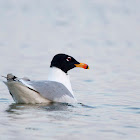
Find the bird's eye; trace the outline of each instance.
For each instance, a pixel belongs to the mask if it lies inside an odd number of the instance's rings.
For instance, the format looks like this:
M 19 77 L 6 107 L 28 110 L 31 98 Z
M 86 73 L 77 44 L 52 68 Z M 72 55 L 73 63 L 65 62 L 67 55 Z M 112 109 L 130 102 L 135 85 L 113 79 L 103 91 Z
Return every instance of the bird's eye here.
M 69 62 L 70 60 L 71 62 L 71 57 L 68 57 L 66 60 Z

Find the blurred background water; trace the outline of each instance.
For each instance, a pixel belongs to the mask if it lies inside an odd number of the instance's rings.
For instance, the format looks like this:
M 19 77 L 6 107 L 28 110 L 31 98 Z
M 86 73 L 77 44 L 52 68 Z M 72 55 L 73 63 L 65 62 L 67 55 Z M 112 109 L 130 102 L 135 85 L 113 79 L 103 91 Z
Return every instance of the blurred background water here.
M 89 64 L 90 70 L 76 69 L 70 71 L 71 81 L 75 95 L 79 102 L 84 104 L 69 105 L 65 104 L 50 104 L 49 106 L 41 105 L 21 105 L 15 104 L 1 78 L 0 79 L 0 140 L 15 139 L 19 139 L 23 140 L 28 139 L 49 139 L 72 140 L 80 139 L 85 140 L 89 139 L 104 140 L 116 140 L 120 139 L 127 140 L 140 140 L 140 45 L 140 15 L 139 0 L 87 0 L 30 0 L 0 0 L 0 75 L 5 75 L 8 73 L 12 73 L 20 77 L 26 76 L 34 80 L 46 80 L 51 59 L 56 53 L 65 53 L 71 55 L 79 61 Z

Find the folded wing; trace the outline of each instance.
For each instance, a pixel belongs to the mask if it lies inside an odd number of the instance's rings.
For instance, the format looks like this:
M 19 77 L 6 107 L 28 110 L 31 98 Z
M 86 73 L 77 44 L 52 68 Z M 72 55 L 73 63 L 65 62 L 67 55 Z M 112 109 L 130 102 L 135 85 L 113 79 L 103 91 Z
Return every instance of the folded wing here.
M 42 96 L 45 98 L 47 98 L 49 100 L 57 102 L 70 102 L 68 103 L 76 102 L 76 99 L 74 97 L 66 87 L 62 84 L 58 82 L 52 81 L 27 81 L 22 79 L 18 81 L 22 82 L 21 83 L 32 90 L 36 91 L 37 92 Z

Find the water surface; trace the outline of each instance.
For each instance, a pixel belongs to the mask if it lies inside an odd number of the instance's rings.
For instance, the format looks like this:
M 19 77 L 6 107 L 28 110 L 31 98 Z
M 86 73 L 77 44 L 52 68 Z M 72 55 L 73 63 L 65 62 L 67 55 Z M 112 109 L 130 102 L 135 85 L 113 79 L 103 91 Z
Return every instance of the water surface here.
M 4 140 L 11 139 L 19 139 L 23 140 L 27 139 L 42 140 L 48 139 L 53 140 L 57 139 L 60 140 L 71 139 L 75 140 L 79 139 L 86 140 L 116 140 L 120 139 L 125 140 L 140 140 L 140 55 L 139 22 L 140 20 L 139 15 L 140 11 L 139 7 L 140 3 L 138 0 L 128 1 L 121 0 L 115 1 L 105 1 L 101 0 L 97 1 L 88 0 L 74 1 L 76 0 L 66 1 L 62 0 L 58 2 L 57 0 L 50 1 L 48 0 L 37 1 L 32 0 L 16 1 L 0 0 L 0 67 L 0 75 L 5 75 L 8 73 L 12 73 L 20 77 L 26 76 L 34 80 L 46 80 L 51 59 L 56 53 L 66 53 L 71 55 L 79 61 L 89 64 L 90 70 L 78 69 L 74 69 L 69 72 L 73 89 L 79 104 L 60 104 L 56 103 L 47 105 L 33 105 L 15 104 L 6 87 L 1 81 L 5 79 L 0 78 L 0 139 Z

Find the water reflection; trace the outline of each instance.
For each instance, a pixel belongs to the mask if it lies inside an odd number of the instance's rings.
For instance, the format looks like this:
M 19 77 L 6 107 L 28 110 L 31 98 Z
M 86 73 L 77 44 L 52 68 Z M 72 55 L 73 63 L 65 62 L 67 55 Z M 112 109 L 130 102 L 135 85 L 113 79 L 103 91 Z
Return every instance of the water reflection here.
M 71 112 L 73 112 L 73 110 L 74 106 L 68 104 L 60 103 L 52 103 L 48 104 L 40 104 L 34 105 L 28 104 L 13 104 L 9 105 L 8 109 L 5 111 L 8 113 L 7 116 L 9 120 L 12 120 L 12 122 L 16 122 L 15 121 L 20 123 L 24 123 L 26 124 L 30 122 L 31 123 L 32 121 L 33 125 L 35 124 L 41 124 L 45 123 L 43 122 L 51 124 L 56 122 L 54 121 L 66 121 L 70 119 L 71 119 L 72 115 Z
M 14 103 L 10 105 L 9 106 L 9 107 L 6 111 L 6 112 L 11 113 L 15 113 L 19 111 L 27 110 L 31 109 L 29 110 L 33 109 L 34 111 L 34 109 L 38 110 L 49 111 L 70 111 L 70 109 L 75 108 L 97 108 L 97 107 L 86 105 L 82 103 L 79 103 L 74 105 L 66 103 L 57 103 L 41 104 L 34 104 L 36 105 L 30 104 L 18 104 Z
M 73 104 L 63 103 L 58 103 L 42 104 L 38 104 L 34 105 L 30 104 L 14 104 L 16 103 L 9 105 L 8 109 L 6 111 L 8 114 L 8 118 L 12 119 L 17 121 L 17 119 L 21 121 L 26 121 L 24 122 L 31 120 L 29 121 L 34 121 L 37 119 L 38 122 L 42 122 L 42 120 L 46 120 L 46 117 L 48 122 L 57 121 L 65 121 L 70 120 L 76 115 L 83 117 L 87 116 L 91 116 L 90 113 L 91 109 L 96 109 L 97 107 L 90 106 L 80 103 L 72 105 Z
M 11 113 L 15 113 L 22 110 L 23 112 L 23 110 L 27 110 L 31 109 L 29 110 L 34 109 L 32 110 L 36 109 L 39 110 L 54 111 L 66 111 L 70 108 L 68 107 L 73 107 L 75 106 L 65 103 L 56 103 L 42 104 L 34 104 L 36 105 L 28 104 L 18 104 L 12 103 L 14 104 L 9 105 L 9 107 L 6 111 L 6 112 Z

